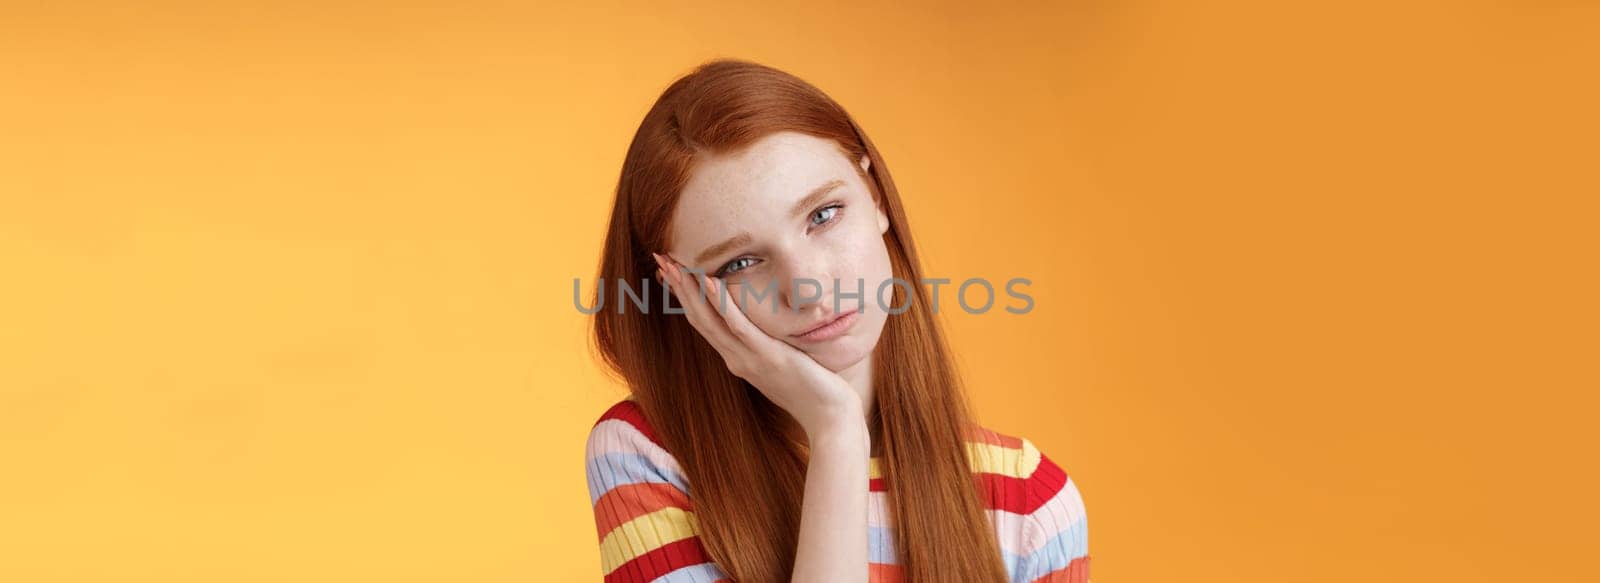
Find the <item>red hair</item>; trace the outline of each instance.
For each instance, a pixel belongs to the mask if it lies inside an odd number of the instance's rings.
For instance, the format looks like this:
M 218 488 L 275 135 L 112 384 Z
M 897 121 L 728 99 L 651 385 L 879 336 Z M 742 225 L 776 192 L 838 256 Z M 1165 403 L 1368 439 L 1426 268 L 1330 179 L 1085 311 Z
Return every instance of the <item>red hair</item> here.
M 652 422 L 664 447 L 678 459 L 693 490 L 693 501 L 707 554 L 732 578 L 743 583 L 789 582 L 796 550 L 807 453 L 804 433 L 792 417 L 753 387 L 728 371 L 719 354 L 684 318 L 655 311 L 600 309 L 593 316 L 593 338 L 599 357 L 629 388 L 645 416 Z M 891 222 L 885 236 L 894 276 L 913 283 L 922 281 L 922 273 L 899 195 L 878 150 L 844 108 L 811 84 L 772 67 L 738 60 L 714 60 L 672 83 L 646 114 L 626 152 L 601 258 L 598 282 L 645 282 L 659 298 L 650 251 L 669 247 L 669 219 L 698 155 L 732 153 L 773 132 L 794 131 L 834 141 L 852 163 L 867 155 L 870 169 L 859 171 Z M 924 286 L 914 284 L 911 309 L 888 317 L 874 353 L 874 407 L 868 416 L 870 432 L 881 446 L 881 469 L 886 485 L 898 559 L 908 582 L 1005 583 L 1007 574 L 980 499 L 982 484 L 972 471 L 965 443 L 976 425 Z M 888 306 L 905 306 L 904 286 L 891 286 L 895 294 Z M 602 306 L 605 284 L 599 284 L 592 304 Z

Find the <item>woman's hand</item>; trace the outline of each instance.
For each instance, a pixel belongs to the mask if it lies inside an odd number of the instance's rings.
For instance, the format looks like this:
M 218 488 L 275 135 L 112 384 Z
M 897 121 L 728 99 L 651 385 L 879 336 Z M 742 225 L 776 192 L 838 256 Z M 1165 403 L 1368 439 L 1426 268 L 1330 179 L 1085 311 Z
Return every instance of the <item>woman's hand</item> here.
M 754 325 L 736 302 L 729 302 L 721 280 L 693 273 L 658 253 L 659 274 L 678 298 L 691 324 L 722 356 L 731 373 L 743 378 L 796 418 L 806 432 L 812 449 L 807 462 L 806 479 L 792 580 L 796 582 L 864 582 L 869 579 L 867 526 L 869 437 L 859 396 L 849 383 L 805 353 L 769 335 Z
M 736 301 L 730 301 L 721 280 L 691 271 L 667 256 L 652 253 L 661 268 L 657 273 L 658 280 L 663 277 L 674 295 L 683 306 L 689 322 L 721 355 L 730 372 L 752 384 L 770 400 L 793 415 L 812 439 L 832 430 L 842 423 L 864 423 L 860 397 L 847 381 L 802 351 L 766 333 L 751 322 Z

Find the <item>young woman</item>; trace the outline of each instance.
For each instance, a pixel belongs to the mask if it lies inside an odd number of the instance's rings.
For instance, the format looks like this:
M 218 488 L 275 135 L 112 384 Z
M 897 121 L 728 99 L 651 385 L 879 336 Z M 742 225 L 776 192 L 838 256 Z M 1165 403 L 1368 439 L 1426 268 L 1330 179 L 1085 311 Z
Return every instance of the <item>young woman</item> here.
M 606 582 L 892 582 L 1088 582 L 1087 526 L 1080 492 L 1065 472 L 1026 440 L 974 424 L 926 289 L 900 197 L 877 149 L 843 108 L 817 88 L 783 71 L 739 60 L 708 62 L 669 86 L 646 115 L 626 153 L 599 270 L 593 329 L 598 354 L 632 393 L 600 416 L 587 439 L 587 473 Z

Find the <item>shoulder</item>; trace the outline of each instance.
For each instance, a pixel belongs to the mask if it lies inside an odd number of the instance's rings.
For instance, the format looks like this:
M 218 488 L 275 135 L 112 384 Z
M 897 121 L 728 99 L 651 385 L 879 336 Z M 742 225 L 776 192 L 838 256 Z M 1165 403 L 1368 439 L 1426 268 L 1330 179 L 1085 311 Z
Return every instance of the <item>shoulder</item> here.
M 1085 506 L 1076 481 L 1065 468 L 1028 438 L 981 427 L 969 433 L 968 445 L 975 468 L 985 486 L 986 501 L 998 524 L 1008 523 L 1002 544 L 1009 557 L 1013 573 L 1028 582 L 1047 575 L 1063 576 L 1062 581 L 1080 581 L 1087 577 L 1087 520 Z
M 586 448 L 586 470 L 596 530 L 599 537 L 602 570 L 607 581 L 704 580 L 724 579 L 725 575 L 707 558 L 698 537 L 698 525 L 686 480 L 677 461 L 657 442 L 656 435 L 636 403 L 625 399 L 601 414 L 590 430 Z
M 1031 514 L 1056 498 L 1071 484 L 1071 479 L 1064 468 L 1038 448 L 1030 439 L 980 426 L 968 432 L 967 444 L 969 456 L 974 470 L 987 487 L 991 508 L 1000 509 L 1019 514 Z
M 592 426 L 590 435 L 592 440 L 597 435 L 603 436 L 608 434 L 631 433 L 636 432 L 651 443 L 658 443 L 654 429 L 648 422 L 637 402 L 630 398 L 626 398 L 612 405 L 598 417 Z
M 631 486 L 635 489 L 668 487 L 687 493 L 688 485 L 678 461 L 659 443 L 655 432 L 636 403 L 629 398 L 613 405 L 598 417 L 588 434 L 585 451 L 585 459 L 592 501 L 597 501 L 605 494 L 620 487 Z

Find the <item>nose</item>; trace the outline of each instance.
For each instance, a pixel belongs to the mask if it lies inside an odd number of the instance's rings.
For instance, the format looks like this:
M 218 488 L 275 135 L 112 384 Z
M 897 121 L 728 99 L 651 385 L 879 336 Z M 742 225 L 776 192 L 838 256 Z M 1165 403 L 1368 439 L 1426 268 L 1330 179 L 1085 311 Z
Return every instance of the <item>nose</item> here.
M 817 311 L 825 316 L 833 312 L 830 300 L 833 296 L 834 288 L 830 268 L 824 258 L 812 255 L 792 255 L 782 260 L 784 273 L 780 280 L 782 286 L 781 293 L 784 308 L 800 314 Z

